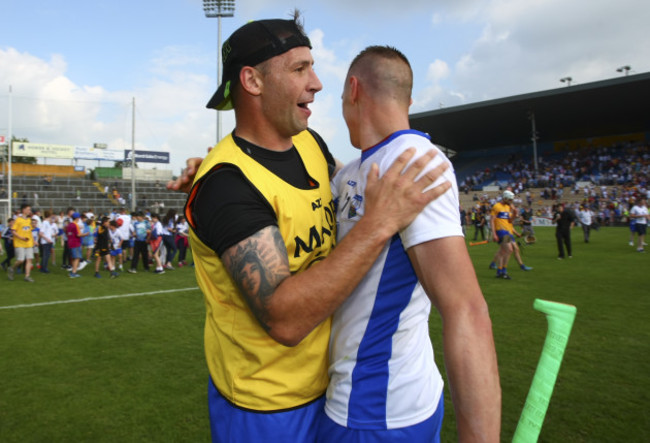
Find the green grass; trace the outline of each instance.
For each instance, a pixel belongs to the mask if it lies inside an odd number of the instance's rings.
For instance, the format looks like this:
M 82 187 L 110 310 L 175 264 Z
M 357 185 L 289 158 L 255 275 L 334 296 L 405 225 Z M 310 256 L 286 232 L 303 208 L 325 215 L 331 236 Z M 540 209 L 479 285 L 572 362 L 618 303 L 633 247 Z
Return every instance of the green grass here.
M 196 285 L 192 268 L 178 269 L 159 276 L 150 273 L 124 274 L 115 280 L 93 278 L 90 268 L 83 271 L 84 277 L 72 280 L 58 267 L 51 275 L 33 273 L 37 283 L 11 282 L 0 276 L 0 307 L 89 298 L 97 300 L 0 310 L 0 442 L 208 442 L 209 432 L 206 402 L 207 371 L 202 348 L 204 311 L 202 296 Z M 511 281 L 497 280 L 487 267 L 496 249 L 494 244 L 469 247 L 492 317 L 503 392 L 502 441 L 511 441 L 539 358 L 547 327 L 544 315 L 531 308 L 535 297 L 577 305 L 578 312 L 540 438 L 544 442 L 650 442 L 649 416 L 650 396 L 650 330 L 646 320 L 650 313 L 648 254 L 638 254 L 627 243 L 630 233 L 624 228 L 605 228 L 593 234 L 591 243 L 583 244 L 580 229 L 573 230 L 574 258 L 558 261 L 552 228 L 537 228 L 538 243 L 525 248 L 524 261 L 535 269 L 528 273 L 518 270 L 513 259 L 510 267 Z M 456 441 L 453 408 L 446 390 L 446 413 L 442 441 Z M 430 326 L 438 363 L 442 362 L 439 318 L 434 309 Z M 180 291 L 101 300 L 110 295 L 134 294 L 176 289 Z
M 487 268 L 497 247 L 493 243 L 469 248 L 484 295 L 489 305 L 498 357 L 503 397 L 502 441 L 511 441 L 540 356 L 547 329 L 545 316 L 532 308 L 534 299 L 538 298 L 576 305 L 578 311 L 539 441 L 546 442 L 650 442 L 649 414 L 650 396 L 650 330 L 647 319 L 650 312 L 650 279 L 648 254 L 639 254 L 629 244 L 628 228 L 605 228 L 593 233 L 590 244 L 583 243 L 581 228 L 572 230 L 573 259 L 558 260 L 553 228 L 536 228 L 538 243 L 525 247 L 523 261 L 535 269 L 531 272 L 520 271 L 513 257 L 508 270 L 514 279 L 509 281 L 494 278 L 495 272 Z M 446 389 L 446 416 L 443 432 L 443 441 L 456 441 L 455 425 L 449 393 Z M 442 361 L 439 318 L 435 311 L 431 318 L 431 333 L 439 366 Z
M 205 394 L 208 379 L 202 346 L 204 307 L 201 293 L 197 288 L 183 291 L 0 311 L 0 374 L 0 442 L 197 442 L 210 440 Z M 1 306 L 139 293 L 196 287 L 193 268 L 182 268 L 159 275 L 141 272 L 135 275 L 126 273 L 111 281 L 105 271 L 102 279 L 94 279 L 89 269 L 82 271 L 83 277 L 71 281 L 61 269 L 51 274 L 33 273 L 37 283 L 29 285 L 17 276 L 15 281 L 0 280 Z

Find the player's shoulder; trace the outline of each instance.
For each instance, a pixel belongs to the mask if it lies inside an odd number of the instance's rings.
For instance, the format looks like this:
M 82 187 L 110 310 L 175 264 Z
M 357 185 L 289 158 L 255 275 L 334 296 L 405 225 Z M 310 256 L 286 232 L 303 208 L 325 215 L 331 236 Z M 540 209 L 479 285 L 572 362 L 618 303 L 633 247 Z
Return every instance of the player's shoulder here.
M 383 142 L 377 152 L 373 154 L 373 161 L 379 163 L 382 171 L 386 170 L 395 160 L 400 155 L 410 148 L 414 148 L 416 152 L 415 157 L 419 157 L 432 150 L 436 152 L 436 157 L 432 160 L 431 165 L 433 167 L 445 162 L 449 163 L 451 172 L 453 172 L 453 166 L 442 150 L 432 142 L 427 134 L 414 130 L 403 130 L 395 133 Z
M 432 149 L 446 158 L 446 157 L 440 148 L 432 142 L 428 134 L 415 130 L 409 130 L 399 131 L 392 136 L 393 138 L 390 142 L 394 147 L 391 151 L 399 151 L 400 153 L 411 147 L 415 148 L 418 154 L 422 154 Z

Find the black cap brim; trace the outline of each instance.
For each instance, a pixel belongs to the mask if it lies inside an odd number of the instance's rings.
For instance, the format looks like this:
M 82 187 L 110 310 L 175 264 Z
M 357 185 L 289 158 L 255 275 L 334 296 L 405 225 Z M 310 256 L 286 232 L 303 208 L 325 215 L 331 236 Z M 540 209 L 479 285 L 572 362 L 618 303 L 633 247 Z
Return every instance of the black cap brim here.
M 232 103 L 231 96 L 231 92 L 230 88 L 232 83 L 229 79 L 228 81 L 222 83 L 207 104 L 206 108 L 210 109 L 223 110 L 229 110 L 233 108 Z

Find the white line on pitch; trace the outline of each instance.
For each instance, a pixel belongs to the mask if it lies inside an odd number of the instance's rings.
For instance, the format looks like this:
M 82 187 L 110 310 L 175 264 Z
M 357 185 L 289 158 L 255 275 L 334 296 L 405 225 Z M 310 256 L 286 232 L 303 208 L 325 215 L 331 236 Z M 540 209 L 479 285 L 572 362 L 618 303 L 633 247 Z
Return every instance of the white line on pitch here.
M 185 288 L 136 293 L 95 297 L 55 301 L 7 306 L 0 306 L 0 310 L 7 309 L 13 309 L 28 308 L 52 305 L 74 303 L 112 299 L 142 296 L 176 292 L 181 292 L 200 289 L 197 287 L 188 287 L 190 288 Z

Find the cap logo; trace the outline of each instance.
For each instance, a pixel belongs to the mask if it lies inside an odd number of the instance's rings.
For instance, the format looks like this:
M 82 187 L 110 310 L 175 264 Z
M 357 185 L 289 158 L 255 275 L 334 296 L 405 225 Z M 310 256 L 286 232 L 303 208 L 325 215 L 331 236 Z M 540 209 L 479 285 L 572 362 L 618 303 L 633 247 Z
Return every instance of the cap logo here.
M 224 98 L 227 99 L 230 95 L 230 90 L 231 82 L 232 81 L 228 80 L 225 87 L 224 94 Z
M 224 65 L 227 61 L 228 57 L 232 51 L 232 48 L 230 44 L 230 39 L 229 39 L 224 42 L 222 49 L 222 57 Z

